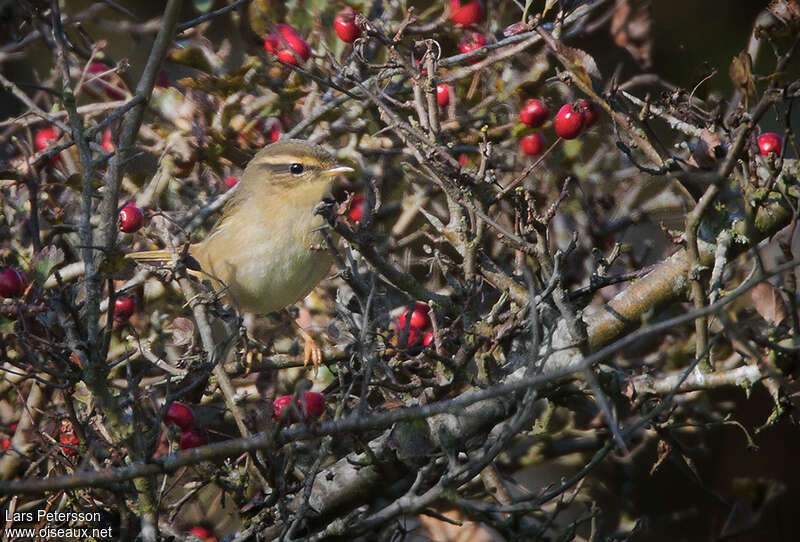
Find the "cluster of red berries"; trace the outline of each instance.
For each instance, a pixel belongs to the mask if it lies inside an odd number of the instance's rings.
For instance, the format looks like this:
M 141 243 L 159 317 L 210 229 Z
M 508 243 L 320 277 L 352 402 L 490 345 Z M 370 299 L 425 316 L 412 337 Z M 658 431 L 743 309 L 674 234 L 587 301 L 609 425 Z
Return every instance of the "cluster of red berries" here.
M 583 131 L 596 123 L 600 115 L 600 108 L 596 103 L 590 100 L 582 100 L 575 104 L 564 104 L 557 113 L 554 122 L 554 128 L 558 136 L 564 139 L 574 139 Z M 550 111 L 546 104 L 541 100 L 533 98 L 526 101 L 519 113 L 519 120 L 531 128 L 539 128 L 549 119 Z M 523 153 L 529 156 L 534 156 L 540 154 L 544 151 L 544 138 L 540 132 L 534 132 L 520 137 L 520 146 Z
M 484 16 L 484 9 L 483 2 L 478 0 L 462 4 L 461 0 L 451 0 L 450 5 L 450 13 L 451 21 L 458 26 L 467 26 L 474 25 L 482 21 Z M 458 45 L 458 49 L 461 54 L 469 53 L 482 47 L 488 43 L 487 39 L 483 34 L 473 31 L 468 31 Z M 450 101 L 451 90 L 449 85 L 442 83 L 437 86 L 437 101 L 439 106 L 443 108 L 448 107 Z M 483 57 L 478 55 L 470 59 L 470 63 L 478 63 Z
M 484 8 L 482 0 L 478 0 L 462 4 L 461 0 L 450 0 L 450 14 L 452 22 L 458 26 L 469 26 L 474 25 L 482 21 L 484 16 Z M 481 48 L 488 43 L 487 38 L 479 32 L 472 31 L 468 31 L 458 45 L 458 49 L 461 54 L 466 54 Z M 478 55 L 470 59 L 470 63 L 478 63 L 483 57 Z
M 47 126 L 38 130 L 35 134 L 34 139 L 34 146 L 36 151 L 43 151 L 47 149 L 60 138 L 55 128 L 51 126 Z M 108 152 L 113 152 L 115 149 L 112 133 L 110 128 L 106 128 L 103 133 L 101 143 L 101 147 Z M 54 163 L 58 161 L 60 155 L 55 155 L 50 161 Z
M 28 284 L 27 279 L 23 273 L 11 267 L 0 267 L 0 296 L 5 298 L 16 297 L 22 294 L 26 289 Z
M 194 415 L 191 408 L 185 404 L 180 402 L 175 401 L 170 404 L 164 417 L 164 422 L 168 424 L 172 424 L 181 429 L 180 449 L 184 450 L 205 445 L 208 441 L 207 434 L 194 426 Z
M 275 31 L 267 35 L 264 39 L 264 46 L 265 50 L 273 54 L 281 61 L 291 65 L 298 66 L 310 58 L 311 50 L 308 44 L 291 26 L 279 23 L 275 25 Z
M 484 17 L 484 8 L 482 0 L 476 0 L 471 2 L 463 3 L 459 0 L 450 0 L 450 13 L 451 21 L 458 26 L 469 26 L 474 25 L 482 21 Z M 458 45 L 458 49 L 461 54 L 466 54 L 481 48 L 489 42 L 483 34 L 473 31 L 468 31 Z M 475 56 L 469 62 L 476 63 L 480 61 L 483 57 L 479 56 Z
M 264 38 L 264 47 L 266 51 L 273 54 L 281 61 L 291 65 L 298 66 L 309 59 L 311 55 L 311 49 L 309 45 L 290 25 L 280 23 L 275 25 L 275 30 Z M 361 29 L 356 23 L 356 12 L 351 8 L 347 7 L 339 12 L 334 19 L 333 27 L 338 37 L 346 43 L 352 43 L 361 36 Z
M 275 30 L 264 38 L 264 47 L 267 52 L 271 53 L 283 62 L 296 66 L 306 61 L 310 57 L 311 51 L 310 46 L 291 26 L 284 24 L 275 24 Z M 468 26 L 476 24 L 483 20 L 484 14 L 483 2 L 478 0 L 462 4 L 460 0 L 451 0 L 450 5 L 451 20 L 458 26 Z M 352 43 L 362 35 L 362 30 L 356 23 L 357 12 L 349 7 L 345 7 L 335 16 L 333 24 L 334 30 L 338 37 L 345 43 Z M 487 38 L 479 32 L 469 31 L 458 45 L 459 52 L 463 54 L 471 52 L 482 47 L 488 43 Z M 437 88 L 437 103 L 443 108 L 450 104 L 450 87 L 445 84 L 439 84 Z M 472 58 L 470 62 L 475 63 L 481 60 L 480 55 Z
M 398 337 L 398 346 L 413 347 L 421 345 L 425 347 L 430 346 L 434 340 L 434 334 L 432 330 L 432 323 L 429 314 L 430 308 L 426 303 L 416 302 L 414 309 L 408 309 L 398 316 L 396 322 L 396 326 Z
M 294 399 L 294 405 L 287 416 L 290 423 L 297 422 L 296 413 L 300 413 L 304 420 L 317 419 L 324 413 L 325 409 L 324 395 L 317 392 L 304 392 L 302 400 L 291 395 L 280 396 L 273 401 L 273 416 L 276 420 L 280 419 L 282 412 L 291 405 Z

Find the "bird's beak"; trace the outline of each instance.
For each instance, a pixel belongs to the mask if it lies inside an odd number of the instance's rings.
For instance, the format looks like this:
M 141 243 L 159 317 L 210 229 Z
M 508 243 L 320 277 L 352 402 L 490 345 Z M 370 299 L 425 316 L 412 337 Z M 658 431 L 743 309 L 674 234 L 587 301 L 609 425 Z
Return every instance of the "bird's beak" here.
M 322 171 L 321 174 L 326 177 L 332 177 L 343 174 L 351 173 L 355 170 L 350 167 L 337 165 L 332 168 Z

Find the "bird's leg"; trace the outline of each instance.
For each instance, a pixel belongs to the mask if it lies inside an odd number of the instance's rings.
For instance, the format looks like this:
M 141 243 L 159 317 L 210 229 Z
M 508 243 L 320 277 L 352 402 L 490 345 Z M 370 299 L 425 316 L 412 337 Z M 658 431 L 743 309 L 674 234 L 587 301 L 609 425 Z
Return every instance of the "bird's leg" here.
M 302 323 L 303 318 L 304 317 L 289 309 L 291 320 L 298 330 L 304 341 L 304 367 L 306 367 L 310 361 L 313 367 L 314 374 L 315 376 L 322 361 L 322 351 L 312 336 L 307 332 Z
M 315 376 L 322 361 L 322 351 L 316 342 L 310 334 L 301 328 L 300 327 L 300 332 L 304 340 L 304 368 L 311 360 L 313 368 L 313 372 Z

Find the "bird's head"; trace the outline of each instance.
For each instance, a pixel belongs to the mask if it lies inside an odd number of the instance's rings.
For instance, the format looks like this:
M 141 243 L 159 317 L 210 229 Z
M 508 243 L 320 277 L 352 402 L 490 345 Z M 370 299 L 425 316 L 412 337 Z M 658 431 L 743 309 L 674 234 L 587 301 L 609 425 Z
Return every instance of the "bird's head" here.
M 247 166 L 242 176 L 242 187 L 258 190 L 268 187 L 291 191 L 294 187 L 307 187 L 321 183 L 327 186 L 335 176 L 352 172 L 352 168 L 337 164 L 333 156 L 322 147 L 300 140 L 289 139 L 276 142 L 267 146 L 256 155 Z

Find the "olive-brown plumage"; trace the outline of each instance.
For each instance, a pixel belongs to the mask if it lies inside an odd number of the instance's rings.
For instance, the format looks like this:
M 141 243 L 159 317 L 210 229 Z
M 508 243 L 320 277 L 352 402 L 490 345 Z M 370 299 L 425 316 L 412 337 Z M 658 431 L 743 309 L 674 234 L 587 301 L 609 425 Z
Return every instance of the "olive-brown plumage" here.
M 316 205 L 330 189 L 333 176 L 354 171 L 349 167 L 337 166 L 333 157 L 321 147 L 299 140 L 283 140 L 267 146 L 255 156 L 247 166 L 221 217 L 204 240 L 190 246 L 189 253 L 200 265 L 202 272 L 219 291 L 225 289 L 227 297 L 242 310 L 262 314 L 281 309 L 301 299 L 313 289 L 329 270 L 331 261 L 319 230 L 324 221 L 313 212 Z M 164 250 L 135 253 L 128 256 L 139 261 L 169 261 L 169 254 Z

